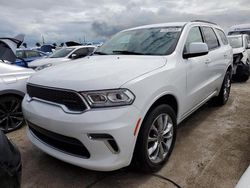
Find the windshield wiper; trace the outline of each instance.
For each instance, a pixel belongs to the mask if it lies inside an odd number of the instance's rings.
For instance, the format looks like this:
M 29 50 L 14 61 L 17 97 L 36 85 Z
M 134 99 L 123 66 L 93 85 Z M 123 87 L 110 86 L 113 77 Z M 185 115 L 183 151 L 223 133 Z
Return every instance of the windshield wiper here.
M 104 55 L 108 55 L 108 54 L 103 52 L 97 51 L 92 54 Z
M 144 55 L 146 54 L 137 52 L 129 51 L 122 51 L 116 50 L 112 52 L 115 53 L 128 55 Z

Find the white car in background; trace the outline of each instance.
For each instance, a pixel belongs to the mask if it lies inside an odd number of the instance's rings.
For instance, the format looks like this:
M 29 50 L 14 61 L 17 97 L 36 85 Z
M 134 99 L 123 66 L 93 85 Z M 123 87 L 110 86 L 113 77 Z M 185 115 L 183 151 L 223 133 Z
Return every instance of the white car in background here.
M 232 26 L 229 30 L 228 35 L 233 35 L 246 34 L 250 35 L 250 24 L 239 24 L 241 25 L 236 25 Z
M 228 100 L 230 93 L 232 64 L 233 60 L 232 49 L 228 43 L 227 37 L 221 28 L 213 23 L 201 21 L 192 21 L 194 22 L 168 23 L 144 26 L 130 29 L 119 32 L 97 50 L 94 55 L 43 71 L 38 72 L 28 80 L 27 93 L 22 103 L 24 115 L 29 126 L 27 130 L 28 136 L 33 144 L 50 155 L 69 163 L 93 170 L 110 171 L 127 166 L 133 161 L 144 171 L 157 171 L 164 165 L 173 150 L 177 132 L 177 125 L 209 100 L 213 98 L 215 104 L 224 105 Z
M 73 46 L 69 47 L 65 47 L 60 49 L 56 51 L 51 55 L 49 57 L 37 60 L 34 61 L 28 64 L 28 68 L 29 67 L 36 70 L 41 70 L 45 68 L 57 65 L 67 61 L 74 60 L 80 58 L 82 58 L 93 53 L 96 48 L 95 46 Z
M 233 72 L 232 79 L 235 81 L 244 82 L 248 80 L 250 75 L 250 39 L 249 35 L 245 34 L 241 34 L 243 35 L 232 35 L 228 36 L 228 38 L 229 42 L 233 49 Z
M 5 62 L 15 62 L 16 57 L 15 55 L 16 47 L 22 43 L 23 38 L 15 37 L 17 38 L 1 38 L 0 41 L 0 100 L 0 130 L 7 132 L 14 130 L 22 126 L 24 122 L 21 105 L 22 100 L 26 92 L 26 80 L 35 72 L 31 69 L 24 68 L 14 65 L 10 65 Z

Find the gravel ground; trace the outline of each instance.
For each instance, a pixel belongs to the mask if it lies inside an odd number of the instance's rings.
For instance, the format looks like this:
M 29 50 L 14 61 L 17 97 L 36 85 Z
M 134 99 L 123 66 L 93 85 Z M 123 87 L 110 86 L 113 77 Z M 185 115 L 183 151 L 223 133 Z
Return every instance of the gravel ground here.
M 250 164 L 250 80 L 246 83 L 237 83 L 233 84 L 230 98 L 227 104 L 222 107 L 213 107 L 209 105 L 205 105 L 181 124 L 178 131 L 177 140 L 174 150 L 168 162 L 160 172 L 156 173 L 174 181 L 182 187 L 191 188 L 229 188 L 234 187 L 242 174 Z M 136 187 L 164 187 L 175 188 L 172 184 L 155 176 L 138 173 L 133 170 L 128 168 L 113 172 L 98 172 L 86 170 L 60 161 L 49 156 L 35 148 L 27 139 L 25 131 L 25 126 L 23 128 L 7 135 L 19 146 L 22 154 L 23 165 L 22 188 L 51 187 L 59 188 L 82 187 Z

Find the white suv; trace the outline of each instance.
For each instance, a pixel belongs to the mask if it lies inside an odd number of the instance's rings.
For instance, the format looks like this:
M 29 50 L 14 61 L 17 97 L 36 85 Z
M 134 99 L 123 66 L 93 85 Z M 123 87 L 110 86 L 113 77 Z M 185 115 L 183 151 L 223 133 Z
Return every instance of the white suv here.
M 29 67 L 36 70 L 37 71 L 39 71 L 45 68 L 47 68 L 53 66 L 59 65 L 65 62 L 69 62 L 70 60 L 74 60 L 80 58 L 82 58 L 93 53 L 96 48 L 95 46 L 83 46 L 79 45 L 81 46 L 74 46 L 62 48 L 56 51 L 51 55 L 49 57 L 41 58 L 43 59 L 38 59 L 29 63 L 28 66 Z
M 243 35 L 232 35 L 228 36 L 228 38 L 229 42 L 233 49 L 233 72 L 232 79 L 235 81 L 244 82 L 248 80 L 250 75 L 250 39 L 249 35 L 245 34 L 241 34 Z
M 30 78 L 27 87 L 27 94 L 22 104 L 25 117 L 29 126 L 28 136 L 32 143 L 45 152 L 57 158 L 75 165 L 94 170 L 109 171 L 128 166 L 133 160 L 142 169 L 149 171 L 159 170 L 168 159 L 174 146 L 178 124 L 214 96 L 214 101 L 221 105 L 227 102 L 230 91 L 230 82 L 233 56 L 232 49 L 228 44 L 227 38 L 221 28 L 214 24 L 198 21 L 185 23 L 170 23 L 144 26 L 126 30 L 118 33 L 97 50 L 93 56 L 39 72 Z

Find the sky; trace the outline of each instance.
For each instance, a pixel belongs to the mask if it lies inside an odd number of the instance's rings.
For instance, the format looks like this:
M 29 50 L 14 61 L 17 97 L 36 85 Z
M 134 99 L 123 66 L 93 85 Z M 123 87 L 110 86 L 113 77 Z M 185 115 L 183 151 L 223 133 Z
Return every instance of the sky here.
M 11 37 L 23 32 L 26 35 L 25 40 L 30 47 L 37 42 L 42 42 L 42 35 L 47 43 L 54 42 L 59 43 L 71 40 L 79 42 L 88 41 L 103 41 L 109 38 L 118 31 L 129 28 L 142 25 L 167 22 L 188 21 L 197 19 L 201 19 L 215 22 L 227 31 L 230 26 L 238 24 L 250 23 L 250 5 L 249 0 L 59 0 L 55 1 L 51 0 L 0 0 L 0 37 Z

